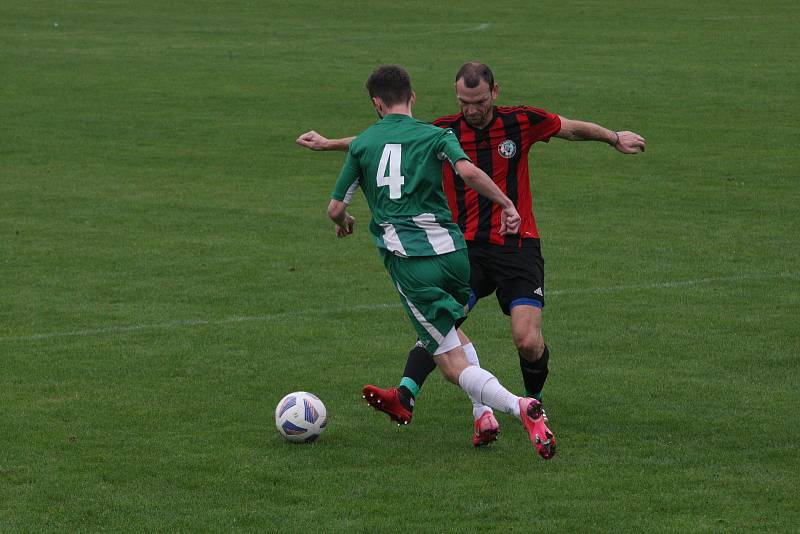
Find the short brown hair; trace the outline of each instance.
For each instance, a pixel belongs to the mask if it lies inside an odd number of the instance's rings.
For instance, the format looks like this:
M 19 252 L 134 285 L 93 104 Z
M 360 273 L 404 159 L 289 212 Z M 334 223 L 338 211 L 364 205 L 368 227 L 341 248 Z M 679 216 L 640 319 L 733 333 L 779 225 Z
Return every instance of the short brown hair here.
M 411 100 L 412 90 L 410 76 L 406 70 L 397 65 L 382 65 L 373 71 L 366 83 L 366 87 L 370 97 L 379 97 L 387 107 L 397 104 L 407 103 Z
M 457 73 L 455 79 L 456 82 L 463 77 L 466 87 L 470 88 L 474 88 L 478 86 L 481 80 L 487 81 L 490 89 L 494 88 L 495 83 L 493 74 L 490 68 L 486 65 L 476 61 L 473 61 L 463 64 Z

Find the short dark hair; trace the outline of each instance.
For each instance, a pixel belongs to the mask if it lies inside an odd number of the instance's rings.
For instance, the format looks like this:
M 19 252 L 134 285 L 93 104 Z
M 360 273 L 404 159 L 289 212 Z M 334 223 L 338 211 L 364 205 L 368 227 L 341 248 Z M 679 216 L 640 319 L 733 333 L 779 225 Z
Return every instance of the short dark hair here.
M 406 70 L 397 65 L 382 65 L 373 71 L 366 83 L 366 87 L 370 97 L 379 97 L 386 106 L 406 103 L 411 100 L 412 90 L 410 76 Z
M 463 78 L 467 88 L 474 88 L 479 85 L 481 80 L 487 81 L 490 89 L 494 88 L 495 83 L 493 74 L 490 68 L 485 64 L 475 61 L 471 61 L 462 65 L 456 75 L 455 81 L 458 82 L 458 80 Z

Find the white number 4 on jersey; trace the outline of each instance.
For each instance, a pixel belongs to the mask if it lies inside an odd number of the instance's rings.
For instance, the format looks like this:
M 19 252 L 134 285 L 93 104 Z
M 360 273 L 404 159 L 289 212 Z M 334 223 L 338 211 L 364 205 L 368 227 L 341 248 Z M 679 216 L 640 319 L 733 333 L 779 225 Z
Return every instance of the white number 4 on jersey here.
M 401 198 L 401 187 L 404 183 L 404 177 L 401 173 L 401 164 L 402 144 L 386 144 L 383 150 L 376 177 L 378 187 L 389 186 L 389 199 L 397 199 Z M 386 173 L 388 165 L 388 176 Z

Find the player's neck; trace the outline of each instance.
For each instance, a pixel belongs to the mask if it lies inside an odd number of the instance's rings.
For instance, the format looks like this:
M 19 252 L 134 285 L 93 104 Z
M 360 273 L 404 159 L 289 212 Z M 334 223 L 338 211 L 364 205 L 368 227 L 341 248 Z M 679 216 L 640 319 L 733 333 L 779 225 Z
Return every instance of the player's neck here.
M 384 116 L 392 114 L 406 115 L 410 117 L 412 116 L 412 112 L 410 104 L 396 104 L 386 108 L 384 114 Z
M 493 122 L 494 118 L 494 105 L 491 110 L 487 116 L 485 121 L 481 125 L 477 126 L 477 129 L 484 129 L 490 125 Z

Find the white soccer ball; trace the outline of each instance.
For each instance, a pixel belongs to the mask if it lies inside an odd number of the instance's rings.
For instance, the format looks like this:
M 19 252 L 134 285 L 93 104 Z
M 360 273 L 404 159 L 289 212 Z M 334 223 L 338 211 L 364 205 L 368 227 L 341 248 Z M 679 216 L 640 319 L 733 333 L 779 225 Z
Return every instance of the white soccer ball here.
M 299 443 L 307 443 L 315 441 L 325 429 L 327 424 L 327 411 L 321 400 L 313 394 L 301 391 L 290 393 L 285 396 L 278 404 L 275 411 L 275 421 L 278 432 L 290 442 Z

